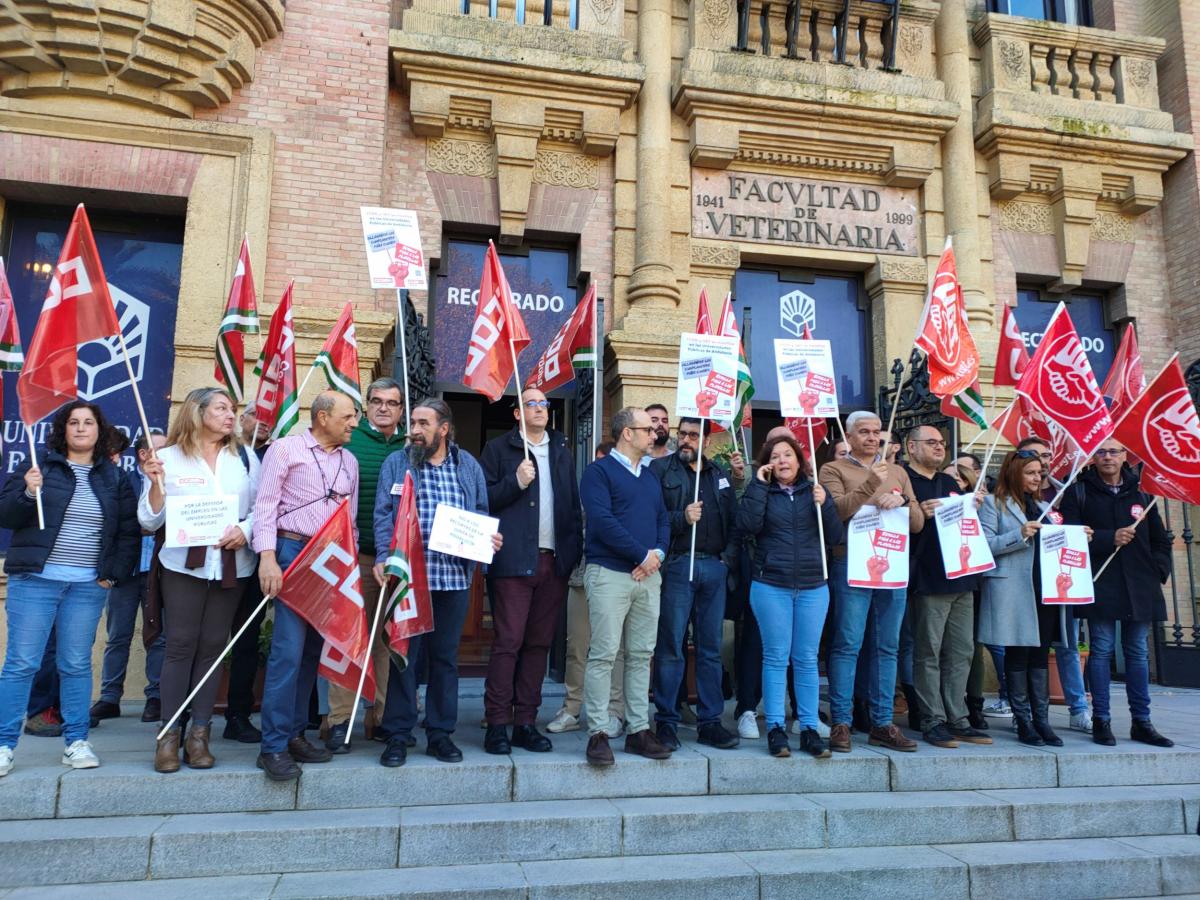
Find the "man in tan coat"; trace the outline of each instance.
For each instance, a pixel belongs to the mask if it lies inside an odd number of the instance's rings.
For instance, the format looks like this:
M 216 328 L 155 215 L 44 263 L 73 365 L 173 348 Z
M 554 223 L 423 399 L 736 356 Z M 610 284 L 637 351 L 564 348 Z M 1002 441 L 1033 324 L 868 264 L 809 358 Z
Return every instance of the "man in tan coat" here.
M 892 722 L 899 635 L 906 605 L 906 589 L 871 589 L 848 586 L 846 546 L 835 547 L 830 577 L 834 603 L 831 642 L 828 665 L 831 720 L 830 746 L 834 751 L 849 752 L 851 748 L 850 727 L 856 666 L 870 615 L 875 624 L 875 659 L 870 660 L 869 692 L 872 725 L 869 744 L 909 752 L 916 750 L 916 743 L 904 735 Z M 833 499 L 843 521 L 848 523 L 863 506 L 871 505 L 886 510 L 908 505 L 911 533 L 920 532 L 925 518 L 904 468 L 880 459 L 881 421 L 874 413 L 863 411 L 850 414 L 845 425 L 851 455 L 829 463 L 820 469 L 819 480 Z

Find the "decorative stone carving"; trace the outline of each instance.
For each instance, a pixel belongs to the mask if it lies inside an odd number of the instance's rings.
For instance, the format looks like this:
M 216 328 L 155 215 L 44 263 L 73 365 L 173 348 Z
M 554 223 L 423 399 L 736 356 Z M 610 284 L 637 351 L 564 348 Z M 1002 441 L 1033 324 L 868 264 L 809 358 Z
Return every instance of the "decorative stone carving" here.
M 1005 72 L 1012 80 L 1020 79 L 1023 73 L 1025 54 L 1025 48 L 1019 43 L 1012 41 L 1001 41 L 999 45 L 1000 58 Z
M 1110 211 L 1099 211 L 1092 223 L 1090 235 L 1092 239 L 1122 243 L 1134 243 L 1134 218 Z
M 130 2 L 126 0 L 89 0 L 85 2 L 46 2 L 42 0 L 8 0 L 0 5 L 0 85 L 0 95 L 23 98 L 72 97 L 112 98 L 171 116 L 190 118 L 197 107 L 215 108 L 230 100 L 235 91 L 253 78 L 256 50 L 282 30 L 284 14 L 283 0 L 199 0 L 187 3 Z
M 715 36 L 719 35 L 727 23 L 732 12 L 734 0 L 704 0 L 703 7 L 703 19 L 711 34 Z
M 1054 230 L 1054 222 L 1052 210 L 1049 205 L 1017 201 L 1000 203 L 1001 230 L 1030 234 L 1052 234 Z
M 495 146 L 490 142 L 471 141 L 448 138 L 427 139 L 427 165 L 431 170 L 452 175 L 463 175 L 493 178 L 497 176 L 497 163 Z
M 1152 64 L 1149 60 L 1139 59 L 1127 61 L 1125 65 L 1125 71 L 1130 82 L 1139 89 L 1145 89 L 1151 80 L 1151 68 Z
M 616 0 L 589 0 L 589 4 L 594 15 L 597 21 L 601 23 L 607 23 L 616 5 Z
M 690 248 L 692 265 L 734 270 L 740 265 L 740 250 L 736 247 L 713 244 L 692 242 Z
M 533 181 L 536 183 L 582 189 L 595 189 L 599 187 L 598 180 L 599 167 L 598 158 L 575 152 L 566 152 L 542 149 L 538 151 L 534 162 Z
M 903 25 L 899 33 L 899 43 L 904 54 L 911 58 L 921 53 L 924 47 L 924 29 L 916 26 Z
M 880 274 L 880 281 L 905 282 L 920 284 L 926 284 L 928 277 L 928 266 L 923 262 L 909 262 L 880 258 L 879 264 Z

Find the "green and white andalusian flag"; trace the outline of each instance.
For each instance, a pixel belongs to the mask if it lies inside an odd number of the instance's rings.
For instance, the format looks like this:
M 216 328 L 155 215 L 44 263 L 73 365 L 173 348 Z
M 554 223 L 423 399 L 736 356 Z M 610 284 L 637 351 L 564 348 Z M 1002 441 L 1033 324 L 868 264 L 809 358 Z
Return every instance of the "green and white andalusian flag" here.
M 363 403 L 359 377 L 358 353 L 351 304 L 347 302 L 334 327 L 314 361 L 314 367 L 323 370 L 331 388 L 347 394 L 361 407 Z
M 981 395 L 978 381 L 975 381 L 972 385 L 960 393 L 943 398 L 941 402 L 941 410 L 943 414 L 957 418 L 965 422 L 976 425 L 982 429 L 987 429 L 988 425 L 985 408 Z
M 256 334 L 260 332 L 256 303 L 256 295 L 251 268 L 248 241 L 244 236 L 227 302 L 225 313 L 219 328 L 216 344 L 216 362 L 214 374 L 217 381 L 227 386 L 239 405 L 244 399 L 244 343 L 243 334 Z
M 732 306 L 731 293 L 727 293 L 720 316 L 717 334 L 724 336 L 732 336 L 738 338 L 739 353 L 737 374 L 736 393 L 738 404 L 738 411 L 734 421 L 741 427 L 749 427 L 752 423 L 751 399 L 754 393 L 754 386 L 752 376 L 740 338 L 740 333 Z
M 19 371 L 24 364 L 24 357 L 13 299 L 6 275 L 3 259 L 0 257 L 0 370 L 9 371 Z

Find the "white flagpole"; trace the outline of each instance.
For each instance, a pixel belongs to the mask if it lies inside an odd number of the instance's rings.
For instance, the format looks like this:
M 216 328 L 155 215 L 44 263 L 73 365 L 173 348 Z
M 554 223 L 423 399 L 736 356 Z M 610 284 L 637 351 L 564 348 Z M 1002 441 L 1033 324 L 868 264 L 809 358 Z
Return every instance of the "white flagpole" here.
M 1086 461 L 1086 456 L 1082 459 L 1077 461 L 1072 470 L 1070 477 L 1063 483 L 1061 488 L 1036 521 L 1040 523 L 1054 508 L 1059 502 L 1064 495 L 1067 489 L 1074 481 Z
M 815 504 L 818 527 L 823 574 L 824 580 L 828 581 L 828 573 L 825 544 L 825 536 L 823 524 L 822 508 L 820 504 Z M 812 482 L 815 488 L 817 481 L 817 476 L 815 460 L 815 445 L 811 418 L 806 418 L 809 441 L 810 459 L 810 467 L 812 471 Z
M 593 399 L 592 455 L 594 459 L 598 446 L 601 427 L 602 409 L 602 357 L 600 345 L 600 337 L 601 331 L 599 298 L 595 297 L 592 314 L 593 320 Z
M 371 656 L 374 642 L 385 600 L 382 587 L 381 589 L 375 613 L 361 665 L 360 675 L 353 703 L 351 709 L 344 741 L 344 745 L 349 745 L 356 715 L 364 688 L 367 669 Z
M 695 475 L 695 487 L 693 503 L 699 502 L 700 482 L 702 471 L 702 460 L 705 437 L 705 417 L 700 417 L 700 434 L 699 447 L 697 453 L 697 469 Z M 697 534 L 697 523 L 693 521 L 691 531 L 689 571 L 689 582 L 694 580 L 695 549 Z
M 33 432 L 31 427 L 27 425 L 26 430 L 30 452 L 31 468 L 39 469 L 37 458 Z M 40 486 L 35 493 L 35 500 L 38 518 L 39 529 L 44 530 L 45 526 L 44 511 Z
M 398 320 L 397 331 L 401 354 L 401 362 L 403 373 L 403 390 L 404 414 L 403 431 L 407 434 L 410 428 L 409 370 L 407 361 L 405 327 L 408 293 L 406 289 L 398 288 L 396 292 L 398 308 Z
M 255 609 L 246 619 L 236 633 L 232 637 L 224 651 L 218 655 L 208 670 L 185 699 L 179 708 L 158 734 L 155 740 L 160 740 L 164 737 L 187 708 L 202 687 L 222 663 L 225 657 L 265 606 L 273 597 L 269 595 L 264 597 Z
M 519 374 L 516 351 L 510 335 L 508 342 L 513 364 L 513 375 L 515 383 L 518 418 L 523 443 L 525 460 L 529 461 L 529 445 L 524 414 L 524 410 L 521 398 L 523 390 Z
M 995 422 L 992 427 L 996 430 L 988 450 L 981 471 L 981 479 L 986 477 L 987 470 L 1002 432 L 1002 426 L 997 427 Z M 1011 415 L 1016 403 L 1015 399 L 1012 405 L 1011 403 L 1001 415 L 1006 417 L 1005 421 L 1007 424 L 1007 417 Z
M 135 375 L 125 341 L 122 330 L 118 330 L 117 334 L 127 370 L 130 380 L 130 385 L 134 394 L 137 407 L 151 459 L 158 459 L 152 442 L 149 438 L 150 429 L 138 386 L 138 381 Z M 156 480 L 161 491 L 165 494 L 165 485 L 161 474 Z
M 1155 495 L 1150 503 L 1135 521 L 1132 526 L 1136 529 L 1155 507 L 1161 498 Z M 1113 551 L 1093 577 L 1093 582 L 1099 578 L 1107 568 L 1121 548 L 1119 545 Z
M 315 362 L 309 369 L 298 390 L 297 391 L 297 403 L 299 404 L 302 394 L 307 384 L 317 367 L 316 367 Z
M 849 446 L 848 439 L 844 430 L 844 426 L 839 414 L 834 417 L 838 425 L 839 431 L 841 435 L 841 441 Z

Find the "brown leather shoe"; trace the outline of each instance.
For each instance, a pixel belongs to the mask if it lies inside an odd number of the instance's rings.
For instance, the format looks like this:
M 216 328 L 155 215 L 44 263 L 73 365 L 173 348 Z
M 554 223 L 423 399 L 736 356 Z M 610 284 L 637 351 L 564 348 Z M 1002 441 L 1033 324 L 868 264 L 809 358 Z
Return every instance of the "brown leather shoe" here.
M 208 769 L 214 767 L 215 759 L 209 749 L 209 742 L 211 726 L 200 726 L 192 725 L 189 729 L 184 745 L 184 762 L 193 769 Z
M 161 773 L 173 773 L 179 771 L 180 767 L 179 753 L 180 743 L 180 729 L 172 728 L 165 736 L 157 741 L 154 765 L 155 771 Z
M 885 727 L 875 727 L 871 730 L 868 741 L 870 746 L 881 746 L 886 748 L 904 752 L 915 752 L 917 748 L 916 742 L 906 737 L 900 729 L 893 723 Z
M 669 759 L 672 751 L 658 739 L 659 738 L 648 728 L 633 734 L 626 734 L 624 752 L 643 756 L 648 759 L 661 760 Z
M 609 744 L 608 736 L 603 732 L 596 732 L 589 737 L 586 753 L 587 762 L 592 766 L 601 767 L 609 767 L 615 765 L 615 759 Z
M 837 752 L 850 753 L 852 744 L 850 726 L 846 723 L 833 724 L 830 730 L 829 745 L 830 749 Z

